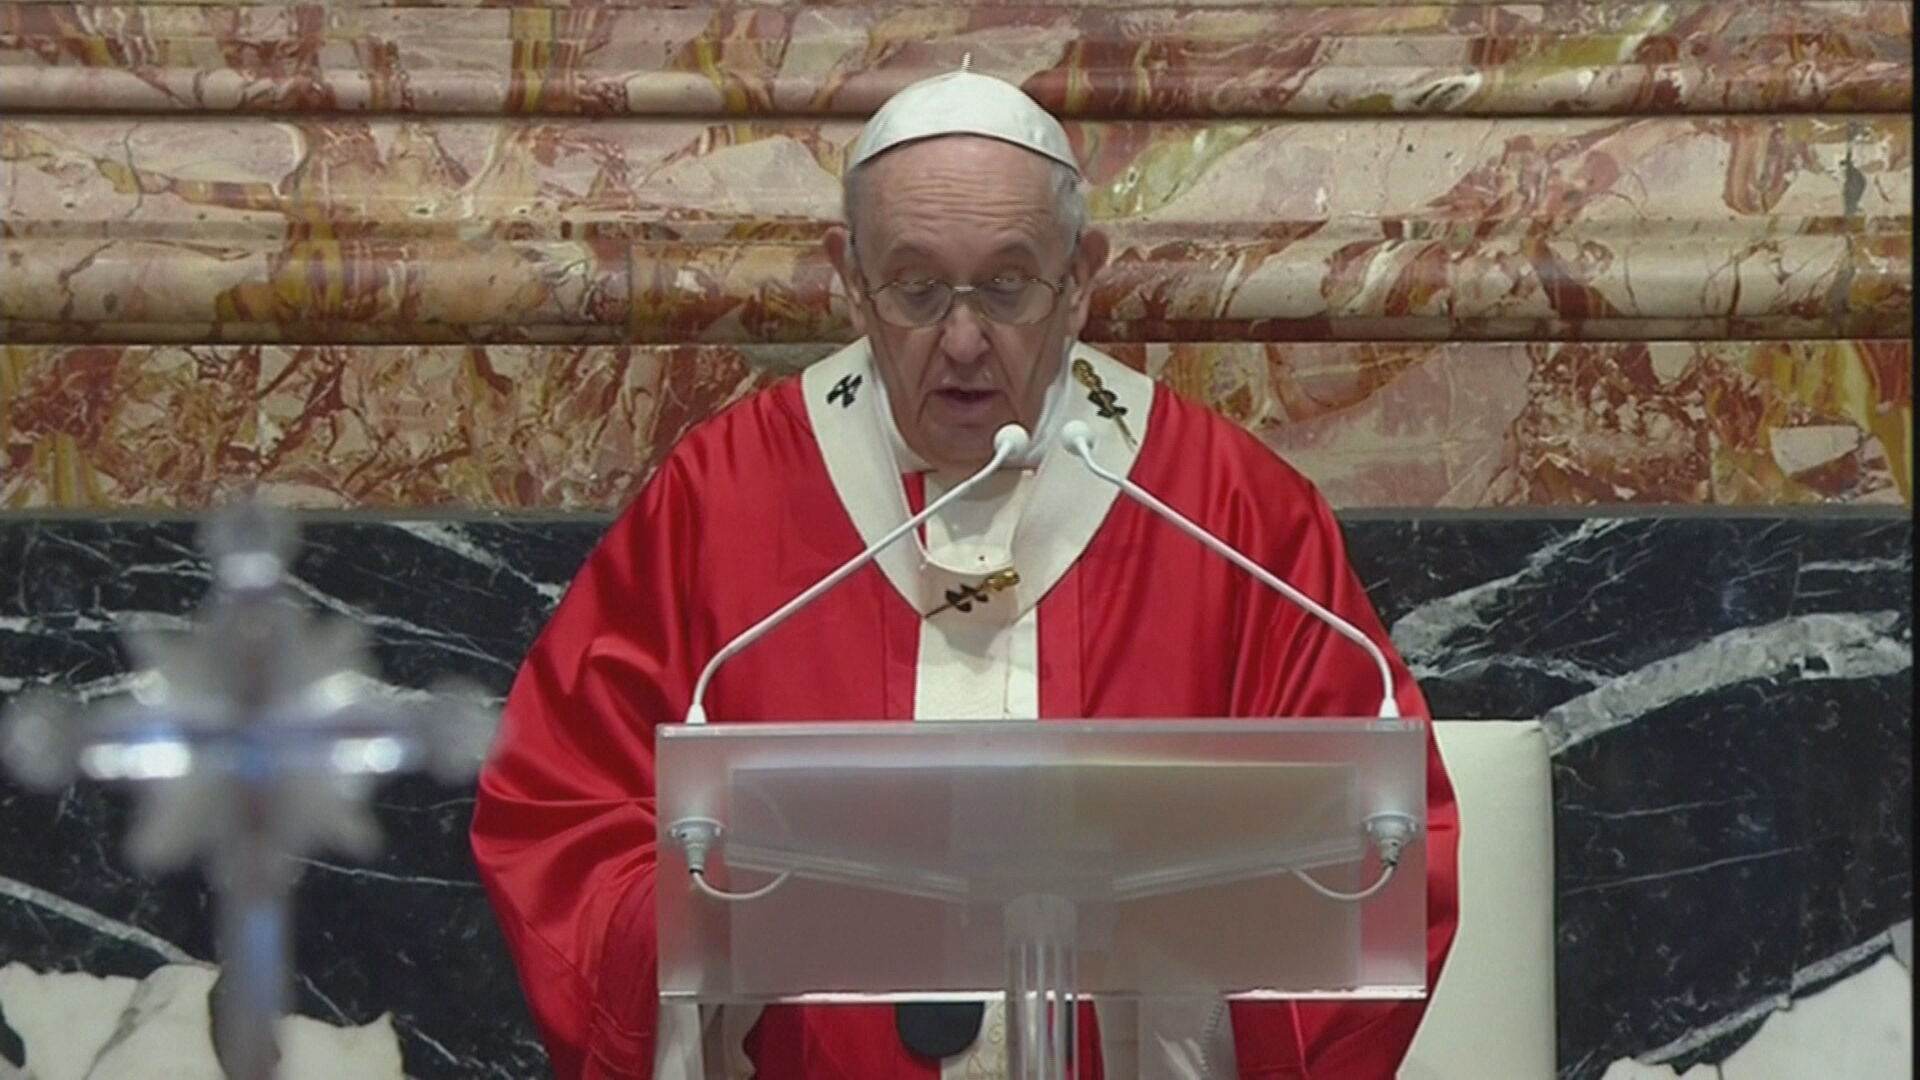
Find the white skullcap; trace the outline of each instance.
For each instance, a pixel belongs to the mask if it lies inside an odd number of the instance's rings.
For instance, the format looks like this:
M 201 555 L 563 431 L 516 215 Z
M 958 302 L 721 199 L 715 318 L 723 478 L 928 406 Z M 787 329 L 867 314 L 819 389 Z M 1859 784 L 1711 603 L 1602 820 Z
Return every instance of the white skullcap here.
M 871 118 L 850 150 L 849 170 L 900 144 L 938 136 L 963 134 L 978 135 L 1010 143 L 1071 167 L 1077 176 L 1081 173 L 1062 125 L 1028 95 L 1010 82 L 964 70 L 918 80 L 889 98 Z

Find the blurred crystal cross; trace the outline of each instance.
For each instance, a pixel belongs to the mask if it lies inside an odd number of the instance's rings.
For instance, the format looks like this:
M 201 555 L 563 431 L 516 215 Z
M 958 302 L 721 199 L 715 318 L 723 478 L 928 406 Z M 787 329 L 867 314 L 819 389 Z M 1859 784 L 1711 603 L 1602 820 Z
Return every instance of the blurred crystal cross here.
M 140 783 L 127 856 L 141 870 L 166 870 L 201 858 L 218 897 L 217 936 L 222 972 L 215 1002 L 215 1042 L 224 1068 L 233 1080 L 269 1080 L 278 1060 L 273 1031 L 288 1002 L 290 977 L 290 899 L 302 855 L 324 847 L 368 858 L 381 840 L 366 801 L 379 777 L 424 768 L 446 783 L 468 778 L 481 761 L 497 720 L 475 691 L 447 682 L 430 693 L 396 694 L 373 678 L 366 633 L 351 621 L 313 619 L 295 602 L 286 582 L 298 535 L 290 517 L 249 501 L 223 510 L 205 523 L 200 542 L 210 561 L 212 586 L 190 634 L 126 634 L 137 675 L 130 694 L 81 707 L 46 690 L 15 699 L 0 735 L 0 753 L 19 780 L 41 790 L 58 791 L 78 777 Z

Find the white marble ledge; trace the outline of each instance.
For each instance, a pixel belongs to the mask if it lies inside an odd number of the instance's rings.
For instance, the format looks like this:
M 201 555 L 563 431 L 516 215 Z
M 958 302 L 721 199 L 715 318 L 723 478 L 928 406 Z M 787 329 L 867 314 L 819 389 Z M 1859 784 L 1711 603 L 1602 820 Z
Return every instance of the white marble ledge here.
M 39 973 L 15 962 L 0 969 L 0 1011 L 25 1046 L 25 1068 L 17 1071 L 0 1059 L 0 1080 L 146 1080 L 163 1075 L 171 1080 L 223 1080 L 210 1040 L 208 994 L 218 973 L 209 966 L 169 964 L 140 980 L 75 973 Z M 344 1076 L 377 1080 L 402 1080 L 401 1054 L 390 1016 L 386 1015 L 360 1027 L 337 1027 L 307 1017 L 289 1016 L 278 1022 L 281 1051 L 280 1080 L 332 1080 Z
M 1612 1063 L 1602 1080 L 1807 1080 L 1912 1080 L 1912 979 L 1909 968 L 1891 952 L 1866 968 L 1771 1015 L 1756 1035 L 1719 1065 L 1699 1064 L 1680 1074 L 1667 1065 L 1645 1065 L 1627 1058 Z

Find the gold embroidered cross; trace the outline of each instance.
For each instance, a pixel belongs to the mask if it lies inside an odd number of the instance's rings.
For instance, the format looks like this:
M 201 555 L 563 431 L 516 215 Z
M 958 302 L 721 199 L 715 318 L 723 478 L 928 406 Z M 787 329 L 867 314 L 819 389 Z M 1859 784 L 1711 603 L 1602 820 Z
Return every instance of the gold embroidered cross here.
M 976 604 L 986 604 L 994 594 L 1016 586 L 1021 581 L 1017 570 L 1007 569 L 990 574 L 976 586 L 963 583 L 957 588 L 945 591 L 946 602 L 926 614 L 925 618 L 931 618 L 953 608 L 963 613 L 970 612 Z
M 1137 450 L 1138 445 L 1124 417 L 1128 410 L 1126 406 L 1119 404 L 1117 396 L 1105 387 L 1103 381 L 1090 362 L 1084 359 L 1075 359 L 1071 365 L 1074 378 L 1089 390 L 1088 399 L 1096 408 L 1101 418 L 1115 421 L 1129 447 Z

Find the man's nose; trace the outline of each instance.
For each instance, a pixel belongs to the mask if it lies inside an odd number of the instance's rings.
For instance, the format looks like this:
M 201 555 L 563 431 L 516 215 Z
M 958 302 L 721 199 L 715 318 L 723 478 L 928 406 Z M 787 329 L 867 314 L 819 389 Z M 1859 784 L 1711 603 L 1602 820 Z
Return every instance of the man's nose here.
M 958 363 L 973 363 L 985 358 L 991 347 L 983 318 L 968 301 L 967 294 L 956 295 L 941 325 L 940 349 L 948 358 Z

